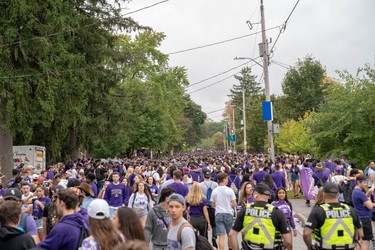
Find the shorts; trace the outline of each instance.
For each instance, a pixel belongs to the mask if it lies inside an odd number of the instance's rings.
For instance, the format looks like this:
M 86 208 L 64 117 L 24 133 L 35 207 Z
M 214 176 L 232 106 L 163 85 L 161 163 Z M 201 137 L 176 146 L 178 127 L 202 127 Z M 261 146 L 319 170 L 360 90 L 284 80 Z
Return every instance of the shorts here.
M 43 228 L 43 219 L 35 219 L 35 223 L 36 223 L 37 230 L 42 230 Z
M 362 240 L 372 240 L 373 238 L 372 229 L 372 225 L 371 218 L 360 218 L 360 219 L 362 223 L 363 230 L 364 236 L 363 235 Z
M 233 225 L 233 216 L 232 214 L 224 213 L 219 213 L 215 215 L 216 228 L 217 234 L 218 235 L 228 234 L 230 231 Z

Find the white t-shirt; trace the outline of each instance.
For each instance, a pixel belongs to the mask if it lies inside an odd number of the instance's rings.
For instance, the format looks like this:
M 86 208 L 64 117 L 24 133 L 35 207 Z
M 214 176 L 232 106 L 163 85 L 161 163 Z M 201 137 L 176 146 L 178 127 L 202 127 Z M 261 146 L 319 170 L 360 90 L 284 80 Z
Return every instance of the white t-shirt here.
M 215 202 L 215 215 L 219 213 L 223 213 L 232 214 L 233 212 L 232 205 L 232 201 L 237 199 L 236 198 L 234 192 L 232 189 L 226 186 L 219 186 L 213 190 L 211 197 L 211 202 Z
M 195 234 L 192 228 L 188 226 L 183 228 L 181 232 L 181 239 L 182 245 L 178 240 L 178 236 L 177 238 L 179 228 L 183 223 L 188 222 L 184 219 L 182 219 L 182 220 L 178 225 L 174 226 L 170 225 L 167 237 L 167 240 L 168 250 L 182 250 L 191 247 L 195 250 L 196 249 L 195 247 L 196 243 Z
M 368 187 L 371 187 L 373 183 L 372 181 L 371 183 L 371 178 L 369 177 L 374 176 L 375 178 L 375 172 L 370 166 L 368 169 Z
M 200 183 L 202 190 L 202 192 L 207 199 L 207 194 L 208 188 L 212 187 L 210 188 L 213 190 L 218 187 L 218 183 L 210 180 L 208 181 L 204 181 Z M 212 194 L 211 195 L 212 197 Z

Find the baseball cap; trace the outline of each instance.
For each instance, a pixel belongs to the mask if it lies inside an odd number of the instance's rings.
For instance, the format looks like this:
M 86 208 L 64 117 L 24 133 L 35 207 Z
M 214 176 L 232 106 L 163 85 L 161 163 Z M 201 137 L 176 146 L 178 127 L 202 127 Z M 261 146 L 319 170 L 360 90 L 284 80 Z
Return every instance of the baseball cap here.
M 211 176 L 211 172 L 210 169 L 206 168 L 205 168 L 202 170 L 204 177 L 209 178 Z
M 167 202 L 168 203 L 172 201 L 176 201 L 182 203 L 180 204 L 185 205 L 185 200 L 183 196 L 179 194 L 173 194 L 169 196 Z
M 22 196 L 22 192 L 19 189 L 15 188 L 11 188 L 7 189 L 7 190 L 5 194 L 4 200 L 11 199 L 18 200 L 16 201 L 21 201 Z
M 102 219 L 109 218 L 110 216 L 110 211 L 108 203 L 105 200 L 101 199 L 95 199 L 89 204 L 88 209 L 88 216 L 94 219 Z
M 323 188 L 323 192 L 326 193 L 337 194 L 339 191 L 338 187 L 335 183 L 329 182 L 328 182 L 324 184 Z
M 69 170 L 68 170 L 64 173 L 67 175 L 72 175 L 72 172 Z
M 260 183 L 256 185 L 254 189 L 254 191 L 258 193 L 263 195 L 267 195 L 270 196 L 271 194 L 269 186 L 263 183 Z
M 37 180 L 39 178 L 38 174 L 33 174 L 32 178 L 33 176 L 33 180 Z

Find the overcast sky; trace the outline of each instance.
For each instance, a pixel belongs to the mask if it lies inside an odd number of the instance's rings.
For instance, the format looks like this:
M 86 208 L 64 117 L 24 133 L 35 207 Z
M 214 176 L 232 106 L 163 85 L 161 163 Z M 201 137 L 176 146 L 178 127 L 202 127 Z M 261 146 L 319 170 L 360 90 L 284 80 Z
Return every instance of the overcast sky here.
M 272 60 L 294 66 L 298 59 L 310 54 L 325 67 L 329 76 L 339 78 L 334 71 L 347 69 L 350 73 L 355 73 L 357 68 L 367 63 L 374 65 L 375 61 L 375 0 L 342 0 L 338 1 L 322 0 L 301 0 L 290 18 L 285 31 L 281 35 L 275 46 Z M 165 54 L 227 40 L 261 31 L 260 25 L 255 25 L 251 31 L 245 22 L 249 20 L 253 23 L 260 22 L 260 0 L 171 0 L 133 14 L 132 18 L 144 25 L 150 26 L 156 31 L 165 33 L 166 37 L 160 49 Z M 259 54 L 258 44 L 261 40 L 261 33 L 233 41 L 187 52 L 170 55 L 170 65 L 186 67 L 190 83 L 193 84 L 247 62 L 232 59 L 236 57 L 246 57 L 257 58 Z M 198 104 L 202 106 L 203 111 L 208 113 L 223 108 L 233 85 L 239 83 L 231 76 L 241 70 L 239 68 L 186 89 L 189 93 L 209 85 L 215 85 L 191 94 L 191 98 Z M 298 0 L 264 0 L 265 9 L 266 29 L 282 25 Z M 270 91 L 274 94 L 282 94 L 281 84 L 287 69 L 272 63 L 269 69 Z M 133 11 L 160 2 L 160 0 L 134 0 L 128 4 L 126 12 Z M 267 37 L 275 41 L 279 32 L 279 28 L 267 31 Z M 262 68 L 256 64 L 252 69 L 253 74 L 258 76 L 258 81 L 262 74 Z M 209 118 L 218 121 L 222 119 L 221 112 L 208 114 Z M 213 84 L 225 78 L 229 78 L 217 84 Z

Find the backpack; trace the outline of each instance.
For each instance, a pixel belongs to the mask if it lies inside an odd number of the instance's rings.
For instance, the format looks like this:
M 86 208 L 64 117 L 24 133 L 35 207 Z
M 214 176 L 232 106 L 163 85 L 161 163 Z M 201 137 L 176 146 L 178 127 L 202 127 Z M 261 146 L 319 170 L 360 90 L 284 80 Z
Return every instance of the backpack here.
M 364 174 L 367 179 L 369 176 L 369 172 L 368 174 L 369 170 L 369 167 L 367 166 L 364 170 Z
M 350 206 L 353 206 L 352 197 L 352 193 L 354 188 L 353 183 L 352 181 L 348 181 L 347 183 L 343 183 L 341 187 L 342 192 L 344 197 L 345 203 Z
M 207 202 L 207 206 L 211 206 L 210 197 L 211 199 L 212 191 L 213 191 L 212 188 L 212 181 L 211 184 L 209 188 L 205 182 L 202 182 L 206 185 L 207 189 L 207 195 L 206 193 Z
M 207 239 L 201 235 L 197 234 L 197 232 L 189 222 L 186 222 L 182 224 L 178 230 L 177 236 L 177 240 L 182 244 L 182 241 L 181 236 L 183 228 L 187 227 L 191 227 L 193 230 L 195 235 L 196 241 L 196 249 L 203 250 L 214 250 L 214 249 Z
M 318 189 L 319 188 L 323 186 L 324 186 L 324 181 L 322 177 L 319 177 L 317 185 Z
M 80 237 L 78 243 L 78 248 L 82 247 L 82 243 L 84 239 L 90 236 L 90 233 L 88 229 L 83 225 L 79 227 L 80 231 Z M 61 222 L 63 223 L 72 225 L 76 227 L 76 225 L 72 223 L 65 221 L 66 222 Z
M 237 176 L 233 179 L 235 180 L 231 180 L 231 184 L 230 187 L 234 192 L 236 195 L 238 193 L 238 189 L 236 185 L 235 186 L 235 182 L 237 178 Z

